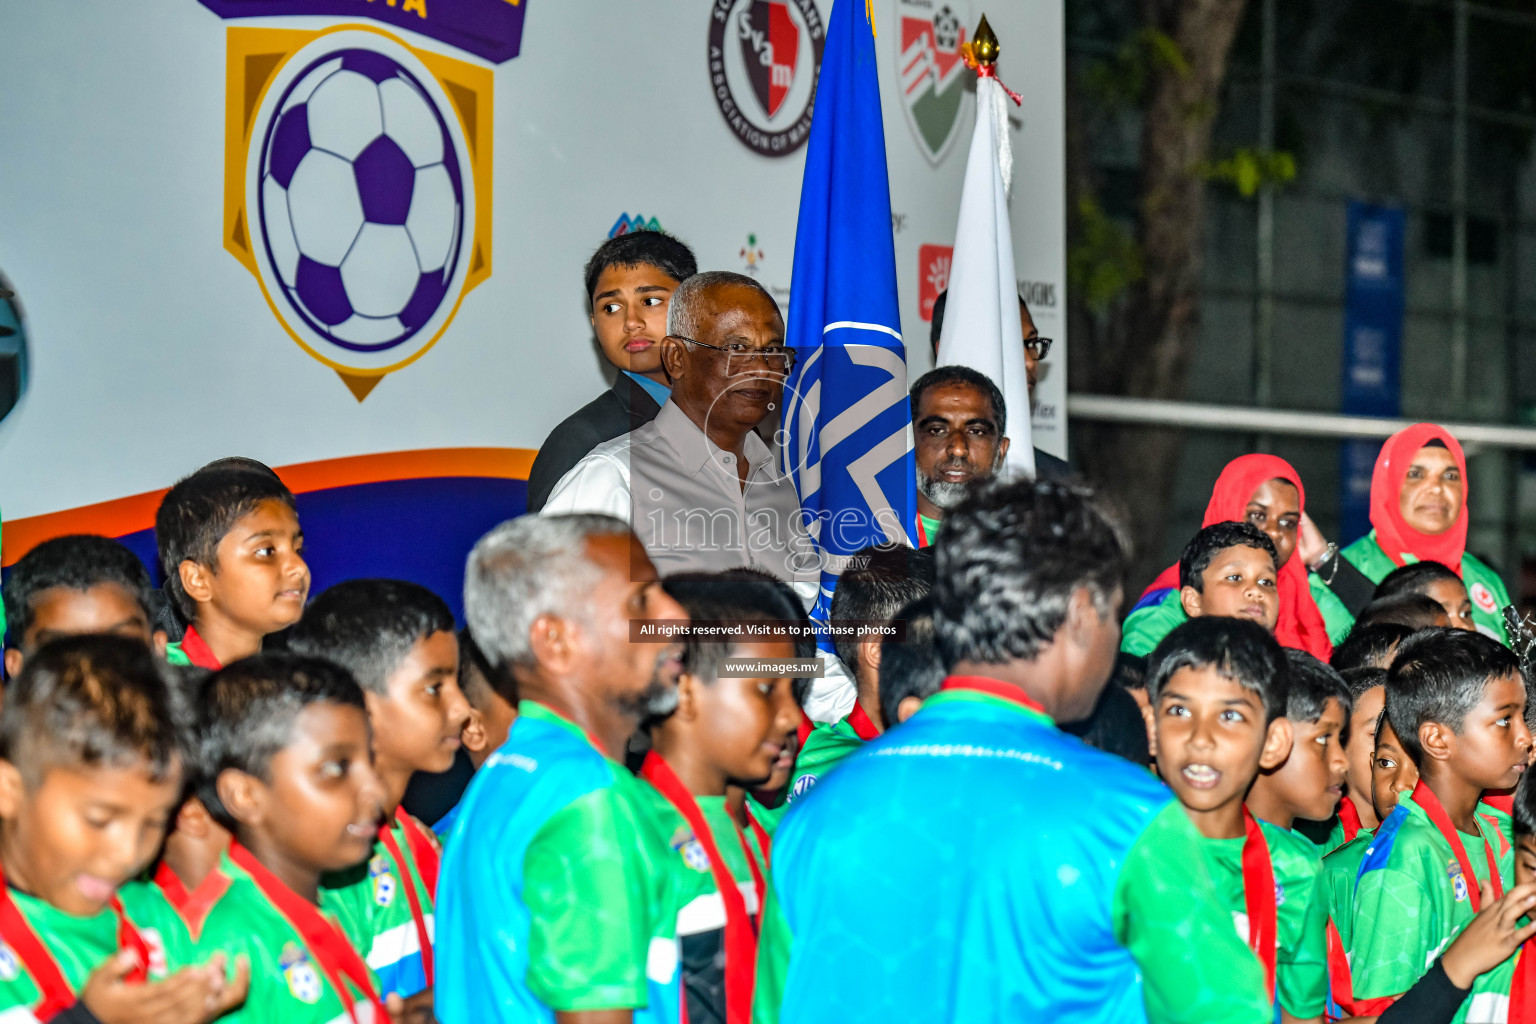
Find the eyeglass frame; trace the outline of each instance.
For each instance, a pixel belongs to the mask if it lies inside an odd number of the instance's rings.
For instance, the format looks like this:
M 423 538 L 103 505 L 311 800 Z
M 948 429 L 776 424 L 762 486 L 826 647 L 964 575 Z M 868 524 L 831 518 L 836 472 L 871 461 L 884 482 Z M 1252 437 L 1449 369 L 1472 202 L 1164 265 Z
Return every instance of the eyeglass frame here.
M 1051 348 L 1054 343 L 1054 339 L 1046 337 L 1037 337 L 1024 340 L 1023 344 L 1027 350 L 1033 347 L 1038 348 L 1038 353 L 1033 357 L 1037 360 L 1044 360 L 1048 355 Z
M 771 372 L 781 372 L 787 375 L 797 363 L 797 354 L 793 348 L 788 346 L 781 346 L 781 352 L 771 353 L 763 349 L 753 348 L 743 352 L 734 352 L 727 348 L 707 343 L 679 335 L 667 335 L 683 342 L 725 353 L 728 358 L 727 369 L 729 373 L 729 358 L 735 356 L 761 359 Z M 775 371 L 770 358 L 781 354 L 787 362 L 782 371 Z

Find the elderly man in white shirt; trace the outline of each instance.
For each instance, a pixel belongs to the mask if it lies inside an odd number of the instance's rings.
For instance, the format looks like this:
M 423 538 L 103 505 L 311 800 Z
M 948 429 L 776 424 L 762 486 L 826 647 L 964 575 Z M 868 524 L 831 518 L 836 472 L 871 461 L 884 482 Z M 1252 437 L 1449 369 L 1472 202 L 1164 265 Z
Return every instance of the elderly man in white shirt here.
M 655 420 L 594 449 L 557 483 L 542 512 L 603 512 L 629 522 L 662 574 L 751 566 L 791 583 L 809 607 L 814 602 L 820 578 L 820 560 L 808 533 L 793 484 L 780 470 L 773 451 L 754 429 L 778 407 L 795 352 L 784 344 L 785 325 L 774 298 L 750 276 L 716 270 L 698 274 L 681 283 L 671 299 L 661 359 L 673 389 Z

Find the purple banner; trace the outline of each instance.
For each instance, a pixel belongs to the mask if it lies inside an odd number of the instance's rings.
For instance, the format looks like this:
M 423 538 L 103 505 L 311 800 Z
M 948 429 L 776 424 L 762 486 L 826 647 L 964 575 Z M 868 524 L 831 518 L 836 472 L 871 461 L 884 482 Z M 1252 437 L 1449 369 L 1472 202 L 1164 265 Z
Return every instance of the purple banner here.
M 416 32 L 497 64 L 518 57 L 528 0 L 198 0 L 201 4 L 223 19 L 293 16 L 323 16 L 372 20 Z

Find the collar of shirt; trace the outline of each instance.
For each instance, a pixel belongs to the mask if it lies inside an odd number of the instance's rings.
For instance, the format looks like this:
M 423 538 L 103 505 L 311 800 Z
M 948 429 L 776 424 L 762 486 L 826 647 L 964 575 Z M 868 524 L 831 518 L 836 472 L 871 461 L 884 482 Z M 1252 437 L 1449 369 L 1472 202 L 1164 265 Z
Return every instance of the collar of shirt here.
M 627 370 L 620 371 L 643 388 L 656 402 L 659 406 L 665 404 L 670 396 L 670 388 L 651 379 Z
M 697 476 L 713 459 L 722 470 L 732 477 L 736 476 L 733 454 L 725 451 L 711 441 L 703 429 L 693 422 L 670 398 L 663 405 L 654 422 L 657 431 L 674 449 L 680 457 L 680 465 L 692 476 Z M 749 477 L 774 458 L 772 452 L 754 431 L 749 431 L 744 439 L 743 450 L 749 466 Z

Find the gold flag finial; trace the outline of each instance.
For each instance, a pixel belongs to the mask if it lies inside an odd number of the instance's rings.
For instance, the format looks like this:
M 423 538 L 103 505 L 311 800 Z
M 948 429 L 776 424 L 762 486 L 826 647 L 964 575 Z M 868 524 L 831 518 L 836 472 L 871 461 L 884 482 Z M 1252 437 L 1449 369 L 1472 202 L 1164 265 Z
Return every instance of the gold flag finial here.
M 1000 47 L 996 36 L 983 13 L 972 41 L 972 51 L 978 64 L 985 66 L 994 65 L 1000 52 Z

